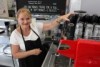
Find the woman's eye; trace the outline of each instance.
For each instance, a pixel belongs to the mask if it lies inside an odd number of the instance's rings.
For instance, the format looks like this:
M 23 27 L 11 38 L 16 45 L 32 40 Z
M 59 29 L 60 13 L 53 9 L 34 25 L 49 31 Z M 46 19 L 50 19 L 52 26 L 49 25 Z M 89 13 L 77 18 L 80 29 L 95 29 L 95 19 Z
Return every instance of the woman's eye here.
M 27 18 L 28 21 L 30 18 Z
M 24 20 L 22 17 L 21 20 Z

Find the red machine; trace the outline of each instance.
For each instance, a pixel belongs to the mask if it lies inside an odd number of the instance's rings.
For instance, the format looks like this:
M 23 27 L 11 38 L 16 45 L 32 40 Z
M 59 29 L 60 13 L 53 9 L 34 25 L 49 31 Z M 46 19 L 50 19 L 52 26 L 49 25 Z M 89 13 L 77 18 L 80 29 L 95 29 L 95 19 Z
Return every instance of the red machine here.
M 64 56 L 68 57 L 72 59 L 74 59 L 74 67 L 100 67 L 100 41 L 91 40 L 79 39 L 77 40 L 60 40 L 60 43 L 63 44 L 67 45 L 71 48 L 63 50 L 58 49 L 57 52 Z

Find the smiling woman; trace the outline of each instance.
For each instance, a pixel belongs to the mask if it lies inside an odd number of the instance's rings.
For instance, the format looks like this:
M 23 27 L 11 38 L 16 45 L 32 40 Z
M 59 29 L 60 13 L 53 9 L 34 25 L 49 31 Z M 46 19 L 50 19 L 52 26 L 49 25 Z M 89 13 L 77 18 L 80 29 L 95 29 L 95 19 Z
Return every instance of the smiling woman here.
M 16 57 L 19 61 L 19 67 L 41 67 L 42 64 L 44 59 L 47 52 L 47 48 L 46 50 L 45 47 L 42 45 L 40 37 L 42 32 L 45 31 L 51 30 L 52 29 L 58 25 L 60 25 L 58 24 L 62 21 L 69 21 L 68 17 L 71 15 L 70 13 L 65 15 L 61 16 L 53 21 L 45 23 L 36 23 L 32 25 L 33 21 L 32 20 L 31 12 L 27 9 L 26 8 L 22 8 L 18 10 L 16 17 L 19 25 L 12 33 L 10 39 L 10 43 L 12 47 L 12 53 L 15 59 Z

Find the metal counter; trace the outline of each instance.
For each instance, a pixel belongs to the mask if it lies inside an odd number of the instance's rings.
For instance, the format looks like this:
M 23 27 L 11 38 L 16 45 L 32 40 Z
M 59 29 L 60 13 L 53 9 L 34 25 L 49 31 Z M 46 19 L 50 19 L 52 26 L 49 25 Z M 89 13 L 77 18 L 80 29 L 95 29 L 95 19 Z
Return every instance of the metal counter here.
M 54 67 L 55 54 L 56 52 L 57 46 L 52 43 L 48 52 L 46 56 L 42 65 L 42 67 Z
M 57 45 L 52 43 L 51 45 L 50 43 L 50 47 L 49 50 L 47 54 L 41 67 L 69 67 L 69 64 L 70 58 L 64 57 L 66 56 L 58 55 L 57 54 L 56 50 L 57 52 Z M 73 67 L 71 64 L 70 67 Z

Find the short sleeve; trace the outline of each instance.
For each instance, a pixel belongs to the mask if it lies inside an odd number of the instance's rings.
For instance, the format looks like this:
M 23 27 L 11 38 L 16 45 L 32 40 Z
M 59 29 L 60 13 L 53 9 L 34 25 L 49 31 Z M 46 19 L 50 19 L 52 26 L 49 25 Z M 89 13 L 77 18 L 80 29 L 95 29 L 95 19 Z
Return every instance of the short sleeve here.
M 32 29 L 36 31 L 39 36 L 40 36 L 41 40 L 44 40 L 45 36 L 45 34 L 43 32 L 43 22 L 40 22 L 32 21 L 31 25 Z
M 14 45 L 18 45 L 18 41 L 17 40 L 15 31 L 13 31 L 10 37 L 10 44 Z
M 43 23 L 38 22 L 36 25 L 40 33 L 42 33 L 43 29 Z
M 35 27 L 38 31 L 40 35 L 41 34 L 43 30 L 43 23 L 41 22 L 36 22 L 36 21 L 32 19 L 32 23 L 30 24 L 33 30 Z
M 40 34 L 41 41 L 44 41 L 45 37 L 45 33 L 43 33 L 43 23 L 37 23 L 37 27 Z

